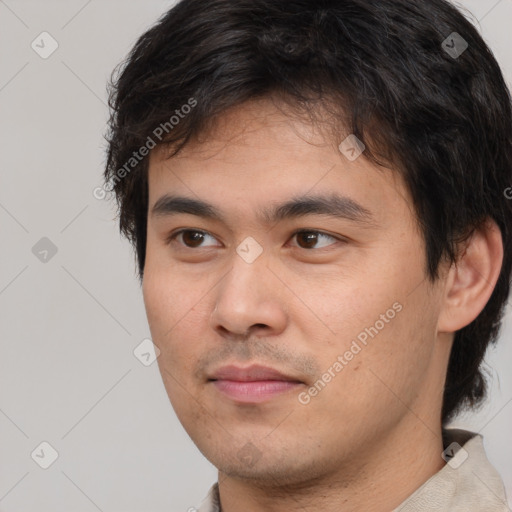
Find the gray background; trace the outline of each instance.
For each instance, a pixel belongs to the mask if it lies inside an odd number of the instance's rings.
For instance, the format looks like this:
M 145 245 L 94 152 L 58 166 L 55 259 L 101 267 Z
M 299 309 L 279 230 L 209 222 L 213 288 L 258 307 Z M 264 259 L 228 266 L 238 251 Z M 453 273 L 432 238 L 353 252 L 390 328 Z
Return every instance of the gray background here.
M 131 249 L 118 233 L 112 204 L 93 198 L 93 189 L 101 184 L 105 145 L 103 138 L 107 116 L 105 83 L 115 65 L 125 56 L 137 37 L 173 4 L 168 1 L 75 0 L 63 1 L 0 0 L 0 173 L 0 223 L 3 243 L 0 255 L 0 512 L 183 511 L 198 504 L 216 478 L 216 470 L 199 453 L 174 415 L 155 364 L 145 367 L 132 353 L 144 338 L 150 337 Z M 488 354 L 487 363 L 492 378 L 491 399 L 479 413 L 460 418 L 455 425 L 482 432 L 490 459 L 501 473 L 512 497 L 512 376 L 510 370 L 512 359 L 512 309 L 509 304 L 500 346 Z M 473 19 L 494 51 L 511 85 L 512 81 L 512 0 L 476 0 L 460 2 L 474 14 Z M 60 46 L 51 56 L 44 60 L 30 46 L 44 30 L 50 33 Z M 54 447 L 59 457 L 48 469 L 42 469 L 30 455 L 44 440 Z M 39 252 L 38 258 L 31 249 L 45 236 L 57 247 L 57 254 Z

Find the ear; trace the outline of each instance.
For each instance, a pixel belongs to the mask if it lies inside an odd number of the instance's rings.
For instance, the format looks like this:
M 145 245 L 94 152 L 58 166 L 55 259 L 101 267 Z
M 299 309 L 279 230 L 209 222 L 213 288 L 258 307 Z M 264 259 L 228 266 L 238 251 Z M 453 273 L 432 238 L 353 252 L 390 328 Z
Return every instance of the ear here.
M 494 220 L 487 219 L 480 228 L 476 229 L 470 238 L 464 243 L 456 263 L 452 264 L 448 271 L 445 282 L 444 299 L 438 322 L 438 332 L 445 332 L 452 333 L 470 324 L 480 313 L 487 303 L 497 282 L 501 269 L 503 258 L 503 244 L 500 230 Z

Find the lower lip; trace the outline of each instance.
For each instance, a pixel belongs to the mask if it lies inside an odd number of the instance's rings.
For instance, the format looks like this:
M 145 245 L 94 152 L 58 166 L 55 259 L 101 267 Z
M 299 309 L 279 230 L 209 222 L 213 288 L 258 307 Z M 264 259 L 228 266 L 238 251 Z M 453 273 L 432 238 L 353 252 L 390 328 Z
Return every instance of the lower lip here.
M 239 402 L 254 403 L 258 403 L 263 402 L 278 395 L 297 388 L 302 384 L 298 382 L 269 380 L 265 381 L 250 381 L 244 382 L 240 381 L 220 380 L 215 380 L 213 383 L 217 389 L 230 398 Z

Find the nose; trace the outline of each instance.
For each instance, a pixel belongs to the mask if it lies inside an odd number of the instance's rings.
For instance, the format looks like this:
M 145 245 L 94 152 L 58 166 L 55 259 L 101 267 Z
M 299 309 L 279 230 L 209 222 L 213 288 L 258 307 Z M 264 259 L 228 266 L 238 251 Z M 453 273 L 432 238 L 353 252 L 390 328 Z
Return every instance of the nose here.
M 266 258 L 262 255 L 254 262 L 248 263 L 235 253 L 233 257 L 232 267 L 216 288 L 215 306 L 211 316 L 211 327 L 223 336 L 229 336 L 246 337 L 258 335 L 264 336 L 279 335 L 285 328 L 289 317 L 285 306 L 286 296 L 286 291 L 282 282 L 274 276 L 267 266 Z

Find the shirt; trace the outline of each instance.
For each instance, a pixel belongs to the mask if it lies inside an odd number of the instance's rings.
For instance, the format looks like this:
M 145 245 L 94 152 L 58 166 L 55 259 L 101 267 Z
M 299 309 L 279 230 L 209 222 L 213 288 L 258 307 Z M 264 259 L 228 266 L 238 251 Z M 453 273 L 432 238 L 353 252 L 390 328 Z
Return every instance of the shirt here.
M 447 462 L 443 468 L 431 477 L 400 505 L 393 512 L 496 512 L 511 512 L 508 506 L 503 483 L 501 478 L 486 456 L 481 435 L 459 429 L 448 429 L 443 431 L 444 458 Z M 198 512 L 221 512 L 218 484 L 216 481 L 199 507 Z

